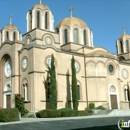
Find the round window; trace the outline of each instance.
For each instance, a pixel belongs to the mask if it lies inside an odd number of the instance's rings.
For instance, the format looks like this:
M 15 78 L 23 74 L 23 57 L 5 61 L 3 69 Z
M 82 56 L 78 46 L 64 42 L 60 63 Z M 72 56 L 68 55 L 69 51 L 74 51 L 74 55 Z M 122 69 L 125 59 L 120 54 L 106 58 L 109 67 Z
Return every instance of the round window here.
M 112 73 L 113 73 L 114 69 L 113 65 L 110 64 L 109 67 L 109 72 Z

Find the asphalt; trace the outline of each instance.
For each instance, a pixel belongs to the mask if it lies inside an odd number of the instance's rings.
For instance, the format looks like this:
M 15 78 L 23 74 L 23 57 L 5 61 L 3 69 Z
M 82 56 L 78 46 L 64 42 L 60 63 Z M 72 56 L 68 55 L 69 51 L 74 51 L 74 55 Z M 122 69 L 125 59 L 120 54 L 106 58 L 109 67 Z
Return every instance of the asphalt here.
M 115 115 L 117 116 L 113 115 L 92 115 L 90 116 L 73 117 L 67 117 L 53 118 L 21 118 L 20 121 L 12 122 L 0 122 L 0 125 L 4 125 L 15 124 L 25 123 L 36 122 L 51 121 L 55 121 L 70 120 L 87 119 L 99 118 L 103 118 L 118 117 L 130 117 L 130 115 Z

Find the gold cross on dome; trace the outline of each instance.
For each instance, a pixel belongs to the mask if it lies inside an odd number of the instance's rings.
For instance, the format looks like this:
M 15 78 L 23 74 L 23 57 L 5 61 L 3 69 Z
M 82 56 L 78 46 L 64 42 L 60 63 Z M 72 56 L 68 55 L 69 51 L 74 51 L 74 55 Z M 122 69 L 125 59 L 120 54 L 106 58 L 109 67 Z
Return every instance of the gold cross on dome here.
M 71 7 L 69 11 L 70 11 L 71 16 L 72 18 L 72 15 L 73 7 Z
M 126 31 L 126 26 L 124 26 L 122 28 L 125 35 Z
M 10 20 L 10 26 L 12 23 L 12 16 L 11 14 L 9 18 Z

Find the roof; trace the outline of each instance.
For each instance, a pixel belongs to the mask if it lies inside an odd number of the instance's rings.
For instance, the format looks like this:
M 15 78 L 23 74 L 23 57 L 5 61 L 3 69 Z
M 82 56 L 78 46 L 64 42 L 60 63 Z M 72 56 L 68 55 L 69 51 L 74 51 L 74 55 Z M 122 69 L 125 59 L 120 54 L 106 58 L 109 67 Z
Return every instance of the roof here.
M 82 20 L 78 18 L 74 17 L 68 17 L 62 20 L 57 24 L 56 28 L 60 28 L 62 26 L 66 25 L 70 27 L 70 26 L 77 25 L 81 27 L 87 27 L 86 23 Z
M 130 35 L 126 34 L 124 34 L 120 36 L 119 39 L 123 39 L 126 38 L 130 39 Z
M 50 10 L 48 6 L 44 4 L 39 4 L 41 3 L 35 5 L 30 9 L 33 10 L 35 8 L 40 8 L 44 10 L 45 9 L 49 9 Z
M 3 29 L 8 28 L 6 29 L 13 30 L 17 30 L 19 29 L 15 26 L 11 24 L 9 24 L 5 26 L 4 25 Z

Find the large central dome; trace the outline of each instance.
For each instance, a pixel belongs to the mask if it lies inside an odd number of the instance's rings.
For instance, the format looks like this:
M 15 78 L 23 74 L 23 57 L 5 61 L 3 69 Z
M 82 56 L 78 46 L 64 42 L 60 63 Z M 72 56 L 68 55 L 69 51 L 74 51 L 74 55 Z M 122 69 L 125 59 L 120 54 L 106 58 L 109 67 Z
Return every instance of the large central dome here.
M 81 27 L 87 27 L 86 23 L 82 20 L 78 18 L 74 17 L 69 17 L 67 18 L 66 18 L 62 20 L 57 24 L 56 28 L 60 28 L 62 26 L 66 25 L 70 27 L 74 25 L 77 25 Z

